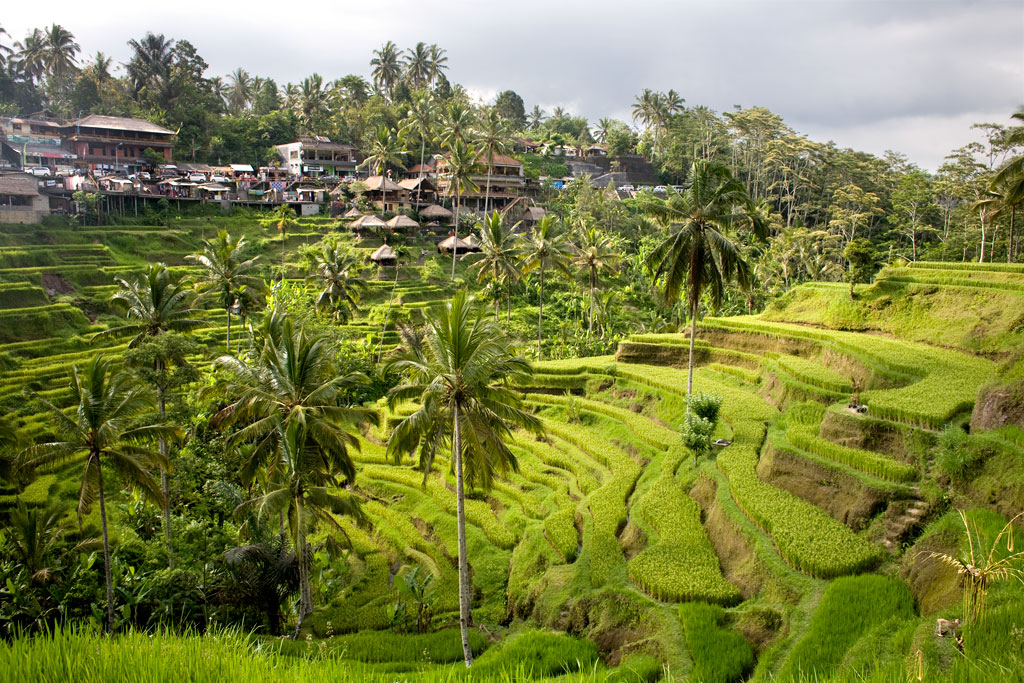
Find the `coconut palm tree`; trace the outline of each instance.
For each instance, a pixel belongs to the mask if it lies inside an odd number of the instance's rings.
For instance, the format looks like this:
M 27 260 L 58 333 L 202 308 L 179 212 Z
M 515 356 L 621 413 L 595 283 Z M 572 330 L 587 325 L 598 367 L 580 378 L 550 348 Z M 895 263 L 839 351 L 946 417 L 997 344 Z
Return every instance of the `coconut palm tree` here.
M 389 40 L 379 49 L 372 52 L 374 56 L 370 62 L 372 69 L 371 73 L 375 87 L 390 96 L 391 91 L 401 76 L 401 53 L 396 44 Z
M 281 233 L 281 280 L 285 280 L 287 245 L 286 246 L 287 232 L 288 228 L 295 226 L 296 213 L 292 207 L 286 204 L 281 204 L 272 214 L 276 229 Z
M 457 519 L 460 625 L 466 667 L 472 665 L 473 655 L 467 638 L 471 619 L 471 592 L 465 521 L 465 482 L 489 487 L 494 475 L 517 469 L 516 458 L 504 443 L 514 428 L 521 427 L 537 432 L 541 429 L 538 419 L 522 409 L 520 399 L 510 386 L 514 380 L 530 375 L 531 369 L 527 362 L 513 353 L 499 324 L 487 316 L 463 290 L 428 318 L 426 336 L 421 344 L 401 351 L 387 366 L 401 373 L 405 379 L 388 394 L 392 406 L 409 399 L 417 401 L 420 408 L 396 425 L 387 443 L 387 453 L 396 460 L 419 449 L 423 471 L 428 472 L 435 453 L 450 445 L 452 449 L 451 463 L 454 469 Z
M 1017 208 L 1024 202 L 1024 154 L 1018 154 L 1004 163 L 992 178 L 989 187 L 989 197 L 980 200 L 981 208 L 993 210 L 996 215 L 1005 215 L 1009 211 L 1009 228 L 1007 252 L 1007 262 L 1013 262 L 1015 250 L 1014 244 L 1015 217 Z M 1020 125 L 1010 128 L 1005 143 L 1008 148 L 1018 148 L 1024 145 L 1024 108 L 1020 108 L 1012 116 Z
M 425 156 L 425 144 L 428 139 L 432 139 L 435 122 L 435 104 L 429 94 L 417 94 L 414 98 L 402 126 L 400 134 L 407 139 L 418 137 L 421 143 L 421 149 L 419 165 L 419 176 L 420 183 L 417 187 L 417 208 L 421 202 L 421 190 L 423 175 L 423 167 Z
M 361 167 L 368 167 L 372 175 L 385 175 L 388 166 L 394 166 L 405 169 L 404 156 L 408 153 L 401 138 L 392 131 L 383 126 L 377 128 L 376 134 L 369 149 L 366 159 L 362 162 Z M 383 185 L 381 213 L 386 211 L 386 181 Z
M 543 294 L 546 269 L 553 269 L 567 274 L 572 252 L 572 247 L 566 238 L 560 221 L 552 214 L 546 214 L 534 226 L 530 237 L 524 245 L 521 265 L 523 274 L 537 269 L 539 276 L 539 301 L 537 351 L 538 359 L 542 359 L 543 313 Z
M 462 194 L 466 191 L 479 191 L 473 179 L 479 167 L 478 160 L 479 153 L 477 149 L 458 138 L 452 145 L 446 159 L 447 173 L 449 180 L 448 191 L 449 195 L 454 195 L 454 229 L 456 241 L 458 240 L 459 220 L 459 214 Z M 458 250 L 453 245 L 451 278 L 454 282 L 456 257 Z
M 359 448 L 358 430 L 378 420 L 375 412 L 342 404 L 345 392 L 368 381 L 362 374 L 339 375 L 333 361 L 334 349 L 328 336 L 308 335 L 283 316 L 271 315 L 263 348 L 252 366 L 233 356 L 221 356 L 216 362 L 226 375 L 212 392 L 229 398 L 230 403 L 213 417 L 213 425 L 240 427 L 228 439 L 229 448 L 250 443 L 240 474 L 243 483 L 250 487 L 260 474 L 265 488 L 262 494 L 241 505 L 238 513 L 255 512 L 260 519 L 286 517 L 299 561 L 300 604 L 294 638 L 314 608 L 310 578 L 310 551 L 306 535 L 320 523 L 327 523 L 344 532 L 332 515 L 341 514 L 363 521 L 358 501 L 350 495 L 339 495 L 334 489 L 355 479 L 355 467 L 348 451 Z
M 152 469 L 169 466 L 164 456 L 141 445 L 150 440 L 171 435 L 175 431 L 167 425 L 153 424 L 144 417 L 153 408 L 153 397 L 143 388 L 133 383 L 132 377 L 124 371 L 113 371 L 110 362 L 98 354 L 81 370 L 76 366 L 72 367 L 70 379 L 71 400 L 75 408 L 70 416 L 57 406 L 38 395 L 33 396 L 44 405 L 60 440 L 38 444 L 25 450 L 32 467 L 54 466 L 85 456 L 79 493 L 78 512 L 79 522 L 98 499 L 102 534 L 107 610 L 106 630 L 109 634 L 114 628 L 113 584 L 103 468 L 110 467 L 120 479 L 155 503 L 162 504 L 163 498 L 159 484 L 152 475 Z
M 485 217 L 481 225 L 481 241 L 480 246 L 482 258 L 472 264 L 469 268 L 477 270 L 478 281 L 482 282 L 488 276 L 496 287 L 504 284 L 506 291 L 506 301 L 509 311 L 508 315 L 510 320 L 510 294 L 512 285 L 520 275 L 519 261 L 520 253 L 518 244 L 519 238 L 515 231 L 519 223 L 509 227 L 504 215 L 496 211 Z M 500 311 L 500 292 L 495 301 L 495 319 L 497 319 Z
M 132 336 L 128 346 L 133 349 L 146 341 L 170 332 L 185 333 L 206 325 L 200 316 L 202 312 L 195 307 L 195 297 L 192 289 L 163 265 L 158 263 L 149 265 L 146 273 L 135 279 L 116 278 L 118 289 L 110 299 L 113 303 L 125 306 L 127 322 L 96 334 L 92 339 L 112 337 Z M 166 468 L 161 468 L 161 488 L 164 501 L 163 509 L 165 536 L 169 542 L 171 536 L 170 519 L 169 482 Z M 165 387 L 161 382 L 156 385 L 159 421 L 164 422 L 166 405 Z M 166 460 L 169 454 L 166 438 L 159 441 L 160 454 Z M 157 356 L 154 362 L 154 369 L 159 375 L 167 359 Z
M 496 157 L 507 153 L 511 133 L 508 124 L 500 115 L 496 109 L 492 108 L 479 122 L 476 131 L 477 144 L 483 156 L 485 168 L 487 174 L 485 188 L 485 202 L 484 211 L 486 216 L 489 209 L 489 190 L 493 166 Z
M 15 57 L 18 71 L 29 81 L 37 83 L 42 80 L 47 70 L 48 51 L 46 34 L 41 30 L 36 28 L 21 41 L 16 41 L 14 45 L 16 50 Z
M 417 43 L 415 47 L 407 50 L 403 61 L 406 71 L 406 75 L 410 83 L 415 90 L 424 87 L 431 80 L 432 74 L 430 47 L 423 41 Z
M 744 257 L 740 246 L 728 237 L 730 230 L 742 226 L 749 227 L 757 239 L 766 240 L 768 227 L 762 213 L 756 210 L 742 182 L 735 179 L 727 167 L 703 160 L 694 160 L 689 171 L 689 183 L 684 191 L 672 194 L 665 200 L 652 199 L 645 208 L 646 214 L 668 229 L 669 234 L 648 256 L 647 263 L 653 269 L 655 278 L 662 278 L 665 303 L 670 306 L 685 292 L 691 320 L 687 395 L 692 393 L 694 344 L 700 303 L 705 293 L 710 293 L 714 305 L 719 306 L 727 284 L 734 280 L 742 289 L 748 289 L 752 280 L 750 267 Z
M 473 136 L 472 132 L 475 120 L 472 109 L 460 100 L 452 99 L 442 112 L 440 129 L 442 130 L 439 140 L 442 147 L 450 150 L 456 141 L 471 142 Z
M 12 48 L 0 43 L 0 69 L 6 69 L 8 65 L 8 58 L 13 52 Z M 9 36 L 9 33 L 0 25 L 0 40 L 5 36 Z
M 302 81 L 296 93 L 296 113 L 303 127 L 308 133 L 316 135 L 321 134 L 330 116 L 329 97 L 329 92 L 324 86 L 323 77 L 317 72 Z
M 170 78 L 170 72 L 174 57 L 174 52 L 175 41 L 165 38 L 163 34 L 147 33 L 141 41 L 129 40 L 128 45 L 134 53 L 126 66 L 128 80 L 136 99 L 144 88 L 148 88 L 152 90 L 161 90 Z
M 71 32 L 57 24 L 53 24 L 46 32 L 45 43 L 45 59 L 47 72 L 49 76 L 49 89 L 54 96 L 65 92 L 69 84 L 69 77 L 77 68 L 77 56 L 80 51 L 80 47 Z
M 322 290 L 314 302 L 318 313 L 329 309 L 337 322 L 346 324 L 357 311 L 361 295 L 367 288 L 364 278 L 359 275 L 359 262 L 350 250 L 342 250 L 336 240 L 325 240 L 314 256 L 313 272 L 307 278 L 317 281 Z
M 544 111 L 539 105 L 535 105 L 529 114 L 527 115 L 530 129 L 535 130 L 539 128 L 547 118 Z
M 594 132 L 594 136 L 597 142 L 604 144 L 606 142 L 608 133 L 614 127 L 614 119 L 608 118 L 600 118 L 597 123 L 597 126 Z
M 236 114 L 240 114 L 247 108 L 252 99 L 254 91 L 253 80 L 247 71 L 241 68 L 236 68 L 229 76 L 229 83 L 227 93 L 227 101 L 232 110 Z
M 589 310 L 588 337 L 592 334 L 593 330 L 595 310 L 595 292 L 597 287 L 599 276 L 602 272 L 613 272 L 620 259 L 614 240 L 592 227 L 580 231 L 575 249 L 575 257 L 572 264 L 582 269 L 587 273 L 589 288 Z
M 221 230 L 214 241 L 204 241 L 203 253 L 187 255 L 185 259 L 196 262 L 201 269 L 197 280 L 200 292 L 217 298 L 225 310 L 227 323 L 226 350 L 230 353 L 231 314 L 233 308 L 237 306 L 239 297 L 245 292 L 258 295 L 263 290 L 263 281 L 254 274 L 259 265 L 259 255 L 247 259 L 243 258 L 248 245 L 244 236 L 232 237 L 225 231 Z
M 448 69 L 447 62 L 449 61 L 445 50 L 436 44 L 431 44 L 429 49 L 430 53 L 430 80 L 431 84 L 435 83 L 443 76 L 443 72 Z

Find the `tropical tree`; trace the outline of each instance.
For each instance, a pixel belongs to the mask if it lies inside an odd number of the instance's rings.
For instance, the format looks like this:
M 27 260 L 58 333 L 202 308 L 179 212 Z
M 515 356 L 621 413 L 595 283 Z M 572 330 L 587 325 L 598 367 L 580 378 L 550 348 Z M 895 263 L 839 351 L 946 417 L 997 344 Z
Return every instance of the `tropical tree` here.
M 293 104 L 297 116 L 302 126 L 308 133 L 316 135 L 321 134 L 326 126 L 331 113 L 329 104 L 330 94 L 324 83 L 323 78 L 319 73 L 315 73 L 305 78 L 294 93 Z
M 486 172 L 484 212 L 486 216 L 489 210 L 489 192 L 493 167 L 496 157 L 507 153 L 511 133 L 506 121 L 495 108 L 491 108 L 479 121 L 476 131 L 477 145 L 483 157 Z
M 387 366 L 403 375 L 403 383 L 390 390 L 389 399 L 392 407 L 405 400 L 417 400 L 419 408 L 396 425 L 388 441 L 387 453 L 396 460 L 419 449 L 421 467 L 428 474 L 435 454 L 450 446 L 452 450 L 451 465 L 454 469 L 457 517 L 460 627 L 466 667 L 472 665 L 473 657 L 468 638 L 468 629 L 471 623 L 471 591 L 465 520 L 465 483 L 489 487 L 495 475 L 517 469 L 517 460 L 505 442 L 517 426 L 537 432 L 542 428 L 537 418 L 523 410 L 520 399 L 509 384 L 532 373 L 529 363 L 513 353 L 499 324 L 484 313 L 463 290 L 428 318 L 426 338 L 419 344 L 402 350 Z
M 366 158 L 360 166 L 370 168 L 371 174 L 384 176 L 388 166 L 396 166 L 404 169 L 404 155 L 408 153 L 400 137 L 390 130 L 381 125 L 377 130 Z M 386 206 L 386 179 L 383 184 L 381 213 L 384 213 Z
M 720 304 L 726 285 L 733 280 L 743 289 L 748 289 L 751 283 L 751 271 L 739 245 L 727 236 L 734 227 L 748 226 L 758 239 L 767 239 L 767 226 L 761 212 L 756 211 L 744 185 L 734 178 L 727 167 L 703 160 L 694 160 L 690 167 L 689 182 L 684 191 L 670 195 L 666 200 L 651 200 L 646 207 L 646 214 L 668 229 L 669 235 L 648 255 L 647 262 L 653 269 L 655 278 L 662 278 L 664 300 L 670 307 L 684 292 L 691 319 L 687 395 L 692 394 L 693 374 L 693 356 L 699 307 L 705 293 L 709 293 L 715 306 Z
M 347 323 L 357 311 L 361 295 L 367 288 L 365 281 L 360 275 L 359 262 L 350 250 L 342 250 L 336 240 L 325 240 L 314 255 L 313 272 L 307 278 L 317 281 L 321 291 L 314 302 L 318 313 L 328 309 L 338 323 Z
M 1009 228 L 1007 252 L 1007 262 L 1013 262 L 1015 253 L 1014 231 L 1016 210 L 1024 201 L 1024 154 L 1019 154 L 1009 158 L 997 171 L 989 184 L 989 196 L 984 198 L 992 201 L 981 200 L 984 208 L 995 209 L 996 215 L 1004 215 L 1009 211 Z M 1006 145 L 1009 149 L 1024 147 L 1024 108 L 1020 108 L 1011 117 L 1020 124 L 1008 129 L 1006 140 Z
M 595 295 L 600 274 L 604 272 L 613 272 L 620 259 L 614 240 L 592 227 L 580 231 L 575 249 L 573 264 L 586 272 L 588 278 L 589 292 L 589 310 L 588 337 L 593 333 L 595 309 Z
M 432 68 L 430 47 L 423 41 L 417 43 L 414 48 L 407 49 L 404 61 L 407 78 L 414 89 L 419 89 L 426 85 L 432 78 L 433 73 Z
M 164 89 L 169 80 L 174 57 L 175 40 L 166 39 L 163 34 L 147 33 L 141 41 L 129 40 L 128 45 L 134 54 L 126 65 L 128 80 L 136 99 L 144 89 L 160 91 Z
M 375 87 L 389 96 L 401 75 L 401 53 L 396 44 L 389 40 L 380 49 L 372 51 L 374 56 L 370 62 L 372 68 L 371 73 Z
M 413 137 L 418 137 L 421 144 L 419 167 L 419 176 L 420 183 L 417 187 L 417 206 L 420 206 L 423 172 L 423 166 L 425 157 L 426 141 L 433 138 L 435 121 L 435 104 L 429 94 L 417 94 L 414 98 L 402 126 L 400 133 L 407 140 Z
M 358 502 L 352 495 L 340 495 L 332 490 L 355 479 L 355 469 L 349 451 L 359 448 L 358 429 L 378 420 L 375 412 L 342 404 L 345 391 L 368 381 L 362 374 L 339 375 L 333 360 L 332 344 L 327 336 L 307 334 L 285 317 L 272 314 L 262 350 L 252 366 L 233 356 L 222 356 L 215 363 L 225 373 L 213 392 L 230 398 L 230 403 L 213 417 L 214 426 L 239 426 L 227 441 L 231 448 L 248 443 L 240 473 L 243 484 L 250 487 L 262 473 L 263 493 L 240 506 L 239 513 L 255 512 L 259 519 L 281 516 L 287 520 L 299 563 L 300 606 L 294 638 L 314 608 L 310 574 L 310 551 L 306 535 L 319 523 L 327 523 L 344 532 L 332 515 L 341 514 L 364 520 Z
M 238 68 L 229 75 L 230 82 L 227 92 L 227 103 L 235 114 L 239 114 L 245 111 L 251 101 L 255 91 L 253 79 L 245 69 Z
M 459 220 L 459 213 L 461 205 L 461 196 L 466 191 L 477 191 L 478 188 L 473 179 L 479 167 L 478 161 L 479 153 L 475 147 L 467 144 L 462 139 L 456 139 L 450 148 L 446 161 L 449 182 L 448 187 L 448 194 L 454 196 L 454 228 L 456 241 L 458 240 Z M 455 280 L 455 267 L 458 248 L 452 247 L 452 261 L 451 280 Z
M 546 119 L 546 115 L 543 109 L 539 105 L 535 105 L 531 111 L 527 116 L 529 123 L 530 130 L 536 130 L 543 124 Z
M 512 285 L 520 276 L 519 260 L 520 256 L 519 237 L 515 231 L 519 223 L 509 227 L 503 213 L 497 211 L 485 216 L 481 225 L 481 239 L 480 244 L 481 258 L 469 267 L 477 271 L 478 282 L 489 277 L 496 287 L 504 285 L 506 292 L 506 301 L 508 308 L 508 316 L 510 320 L 510 297 Z M 495 301 L 495 319 L 497 319 L 500 311 L 500 292 Z
M 19 497 L 15 506 L 10 512 L 8 520 L 4 527 L 6 547 L 25 570 L 33 583 L 42 584 L 54 579 L 58 568 L 57 563 L 53 561 L 64 535 L 70 530 L 71 525 L 66 516 L 67 510 L 61 505 L 52 503 L 43 508 L 27 506 Z
M 244 258 L 248 245 L 244 236 L 232 237 L 226 231 L 221 230 L 214 241 L 204 241 L 203 253 L 187 255 L 186 259 L 197 263 L 201 270 L 197 279 L 200 293 L 216 298 L 225 310 L 227 323 L 226 350 L 230 353 L 231 316 L 233 308 L 238 308 L 240 296 L 258 294 L 263 288 L 263 281 L 254 274 L 259 265 L 259 256 Z
M 194 292 L 180 277 L 171 273 L 164 264 L 149 265 L 146 273 L 134 279 L 116 278 L 118 289 L 111 298 L 112 302 L 123 306 L 126 310 L 127 322 L 99 333 L 93 338 L 132 336 L 128 347 L 134 349 L 146 341 L 171 332 L 185 333 L 206 325 L 200 310 L 196 308 Z M 164 502 L 163 509 L 165 536 L 169 542 L 171 536 L 168 470 L 162 467 L 160 473 L 162 495 Z M 163 424 L 166 411 L 166 387 L 163 382 L 156 382 L 157 405 L 159 418 Z M 158 353 L 154 359 L 154 371 L 157 376 L 161 375 L 170 359 Z M 161 438 L 159 444 L 160 455 L 166 460 L 170 457 L 166 438 Z
M 167 460 L 160 454 L 141 445 L 151 440 L 173 434 L 173 427 L 151 423 L 145 416 L 153 408 L 153 397 L 126 372 L 112 370 L 110 361 L 98 354 L 81 371 L 76 365 L 71 369 L 70 390 L 74 410 L 69 416 L 59 407 L 37 395 L 33 396 L 45 407 L 60 440 L 38 444 L 25 450 L 32 467 L 53 466 L 84 457 L 78 507 L 79 522 L 88 513 L 93 503 L 98 500 L 102 533 L 107 610 L 106 630 L 109 634 L 114 628 L 113 583 L 103 467 L 109 467 L 127 484 L 153 502 L 162 505 L 163 499 L 159 484 L 151 473 L 153 469 L 168 466 Z
M 429 62 L 430 72 L 430 83 L 435 83 L 444 76 L 443 72 L 448 69 L 447 62 L 449 61 L 445 50 L 436 44 L 431 44 L 430 48 L 430 58 Z
M 442 111 L 439 142 L 444 149 L 451 149 L 458 140 L 466 144 L 472 140 L 475 119 L 472 109 L 460 100 L 453 98 Z
M 286 241 L 288 228 L 296 226 L 296 213 L 292 207 L 287 204 L 282 204 L 273 211 L 272 215 L 277 231 L 281 233 L 281 281 L 285 279 L 287 247 Z
M 565 235 L 563 227 L 559 220 L 552 214 L 546 214 L 534 225 L 530 238 L 525 242 L 521 264 L 522 272 L 526 273 L 537 269 L 539 278 L 539 298 L 537 352 L 538 359 L 542 359 L 543 313 L 543 304 L 545 272 L 550 269 L 567 274 L 572 252 L 572 247 Z

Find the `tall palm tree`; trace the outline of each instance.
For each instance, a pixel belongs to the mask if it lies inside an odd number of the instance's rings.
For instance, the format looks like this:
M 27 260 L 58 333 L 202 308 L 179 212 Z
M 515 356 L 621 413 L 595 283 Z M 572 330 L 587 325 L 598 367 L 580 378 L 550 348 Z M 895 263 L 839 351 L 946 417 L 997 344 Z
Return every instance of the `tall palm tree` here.
M 543 313 L 543 298 L 545 275 L 546 269 L 553 269 L 567 274 L 572 251 L 572 247 L 566 238 L 560 221 L 552 214 L 546 214 L 534 226 L 530 237 L 524 246 L 521 264 L 524 273 L 537 269 L 539 276 L 539 301 L 537 351 L 538 359 L 542 359 Z
M 607 118 L 600 118 L 597 123 L 597 126 L 594 132 L 594 136 L 597 142 L 604 144 L 606 142 L 608 133 L 614 125 L 614 120 L 606 117 Z
M 131 376 L 123 371 L 112 371 L 110 361 L 97 354 L 81 371 L 76 365 L 72 367 L 70 381 L 71 398 L 76 407 L 70 416 L 57 406 L 37 395 L 36 399 L 44 405 L 61 440 L 38 444 L 25 450 L 33 467 L 54 466 L 84 455 L 84 467 L 79 495 L 78 512 L 79 520 L 90 511 L 92 503 L 98 500 L 101 520 L 107 607 L 106 632 L 112 632 L 114 627 L 113 587 L 103 467 L 111 467 L 123 481 L 152 501 L 161 504 L 163 499 L 159 484 L 151 474 L 153 469 L 168 466 L 167 461 L 162 455 L 143 446 L 149 440 L 172 434 L 174 430 L 169 426 L 149 423 L 144 417 L 153 406 L 152 396 L 143 388 L 133 384 Z
M 12 48 L 0 43 L 0 68 L 4 69 L 7 68 L 8 62 L 8 58 L 13 52 Z M 9 36 L 9 33 L 0 25 L 0 40 L 5 36 Z
M 472 109 L 460 100 L 452 99 L 442 112 L 441 121 L 441 133 L 439 141 L 443 148 L 451 149 L 456 141 L 468 142 L 472 141 L 472 132 L 475 120 Z
M 421 203 L 421 194 L 426 141 L 433 138 L 435 121 L 435 104 L 429 94 L 417 94 L 411 104 L 401 129 L 401 134 L 407 139 L 418 137 L 421 144 L 421 149 L 419 165 L 419 183 L 417 187 L 417 208 Z
M 398 134 L 381 125 L 377 130 L 366 158 L 362 163 L 360 167 L 368 167 L 371 174 L 385 176 L 388 166 L 394 166 L 405 169 L 404 156 L 408 152 Z M 386 211 L 386 178 L 383 184 L 381 214 Z
M 375 87 L 389 96 L 394 86 L 398 81 L 401 75 L 401 53 L 396 44 L 389 40 L 380 49 L 372 51 L 374 56 L 370 62 L 372 69 L 371 73 Z
M 595 292 L 597 287 L 599 275 L 603 272 L 613 272 L 620 259 L 615 243 L 612 239 L 595 228 L 590 227 L 581 231 L 578 237 L 573 264 L 586 272 L 588 277 L 589 291 L 589 308 L 588 337 L 592 334 L 593 330 L 595 310 Z
M 52 24 L 46 33 L 45 45 L 46 59 L 46 66 L 50 81 L 49 86 L 53 94 L 64 92 L 69 84 L 69 77 L 77 68 L 77 56 L 81 48 L 70 31 L 57 24 Z
M 478 188 L 473 179 L 478 169 L 478 157 L 479 153 L 477 149 L 457 138 L 451 147 L 446 160 L 447 169 L 446 174 L 449 180 L 448 193 L 454 196 L 454 228 L 456 243 L 458 239 L 459 217 L 462 194 L 466 191 L 477 191 Z M 451 278 L 454 282 L 456 257 L 458 249 L 453 246 L 452 253 L 452 263 Z
M 518 244 L 519 236 L 514 232 L 519 223 L 509 227 L 504 215 L 496 211 L 485 217 L 481 225 L 481 240 L 480 247 L 482 257 L 469 267 L 477 270 L 478 281 L 482 282 L 488 276 L 496 287 L 503 284 L 506 289 L 506 301 L 509 311 L 508 315 L 510 320 L 510 294 L 512 285 L 518 278 L 520 274 L 519 262 L 520 252 Z M 497 319 L 500 311 L 500 292 L 495 301 L 495 319 Z
M 528 115 L 529 126 L 531 130 L 536 130 L 543 124 L 546 119 L 545 111 L 538 105 L 535 105 Z
M 428 472 L 434 454 L 450 444 L 455 475 L 458 546 L 460 625 L 466 667 L 471 665 L 474 657 L 467 638 L 471 619 L 471 592 L 465 522 L 465 481 L 489 487 L 494 475 L 517 469 L 516 458 L 504 443 L 516 426 L 539 432 L 541 428 L 538 419 L 522 409 L 520 399 L 510 386 L 511 381 L 531 374 L 530 365 L 522 358 L 514 355 L 499 324 L 475 306 L 472 298 L 461 291 L 429 317 L 427 334 L 421 345 L 402 350 L 387 366 L 404 375 L 404 381 L 388 394 L 392 405 L 411 398 L 419 402 L 419 408 L 395 426 L 387 445 L 387 453 L 396 460 L 419 449 L 421 463 Z
M 416 47 L 408 49 L 403 62 L 406 70 L 406 75 L 410 83 L 415 90 L 424 87 L 431 80 L 432 74 L 430 49 L 425 42 L 417 42 Z
M 317 135 L 322 133 L 330 114 L 330 110 L 328 102 L 329 96 L 328 90 L 324 86 L 323 78 L 319 73 L 315 73 L 303 80 L 296 92 L 296 113 L 304 129 L 310 134 Z
M 32 82 L 40 82 L 46 73 L 48 56 L 47 39 L 46 34 L 41 30 L 37 28 L 26 36 L 24 40 L 15 42 L 17 69 L 25 78 Z
M 231 314 L 232 308 L 238 306 L 240 297 L 244 293 L 257 294 L 263 290 L 263 281 L 254 274 L 259 265 L 259 255 L 246 259 L 244 255 L 248 245 L 244 235 L 232 238 L 226 231 L 221 230 L 214 241 L 204 241 L 203 253 L 187 255 L 186 259 L 197 263 L 201 269 L 198 279 L 198 286 L 202 293 L 217 298 L 225 310 L 227 325 L 226 350 L 230 353 Z
M 429 49 L 430 59 L 429 63 L 430 73 L 430 80 L 431 84 L 435 83 L 443 76 L 443 72 L 448 69 L 447 63 L 448 59 L 445 49 L 441 48 L 436 44 L 431 44 Z
M 484 212 L 486 216 L 489 209 L 489 192 L 493 165 L 497 156 L 506 154 L 511 134 L 507 122 L 500 115 L 496 109 L 492 108 L 479 122 L 476 131 L 477 144 L 483 156 L 486 175 Z
M 335 320 L 341 323 L 348 322 L 357 311 L 361 294 L 368 289 L 364 279 L 359 273 L 359 263 L 350 250 L 342 250 L 336 240 L 325 240 L 314 256 L 313 272 L 307 278 L 317 281 L 321 290 L 315 301 L 315 308 L 319 312 L 330 310 Z
M 1009 211 L 1009 228 L 1007 252 L 1007 262 L 1013 262 L 1014 254 L 1014 235 L 1016 210 L 1024 201 L 1024 154 L 1017 154 L 1004 163 L 992 178 L 989 188 L 990 197 L 986 198 L 993 201 L 980 200 L 984 207 L 995 208 L 997 214 L 1004 215 Z M 1005 143 L 1008 148 L 1019 148 L 1024 145 L 1024 108 L 1019 108 L 1011 117 L 1020 124 L 1009 129 Z
M 240 114 L 247 108 L 255 91 L 252 77 L 245 69 L 237 68 L 229 75 L 228 95 L 227 100 L 229 105 L 235 114 Z
M 135 279 L 116 278 L 118 289 L 111 298 L 112 302 L 125 306 L 127 322 L 94 335 L 93 339 L 111 337 L 132 336 L 128 347 L 133 348 L 148 340 L 169 332 L 185 333 L 206 325 L 200 317 L 201 311 L 195 307 L 195 297 L 192 289 L 163 265 L 159 263 L 149 265 L 146 273 Z M 163 509 L 165 536 L 169 542 L 171 536 L 169 486 L 167 468 L 161 468 L 161 488 L 164 501 Z M 164 421 L 166 409 L 166 387 L 161 383 L 156 383 L 157 405 L 160 422 Z M 169 455 L 167 439 L 160 438 L 159 452 L 166 461 Z M 166 359 L 158 355 L 154 362 L 154 369 L 158 375 L 163 369 Z
M 136 99 L 144 88 L 159 89 L 169 80 L 171 67 L 173 62 L 175 41 L 170 39 L 166 39 L 163 34 L 154 34 L 148 31 L 141 41 L 129 40 L 128 45 L 134 53 L 126 66 L 127 76 Z
M 249 487 L 262 471 L 265 492 L 241 506 L 240 511 L 255 511 L 259 518 L 286 517 L 299 562 L 300 603 L 299 616 L 293 638 L 314 609 L 310 578 L 310 553 L 306 534 L 322 521 L 341 529 L 332 514 L 344 514 L 363 520 L 359 504 L 351 495 L 339 495 L 332 490 L 355 479 L 355 467 L 348 451 L 359 448 L 358 429 L 377 422 L 376 412 L 344 405 L 342 399 L 346 391 L 368 381 L 363 375 L 339 375 L 333 361 L 334 349 L 328 336 L 307 334 L 285 317 L 270 316 L 274 323 L 253 366 L 233 356 L 221 356 L 216 364 L 226 372 L 226 377 L 214 390 L 232 401 L 212 418 L 215 426 L 240 426 L 227 441 L 232 448 L 244 443 L 253 445 L 239 471 L 242 481 Z
M 286 204 L 281 204 L 272 214 L 276 228 L 281 234 L 281 281 L 285 279 L 286 262 L 287 246 L 286 248 L 287 231 L 289 227 L 295 226 L 296 213 L 292 207 Z
M 653 268 L 655 278 L 664 278 L 663 291 L 666 304 L 672 306 L 684 291 L 691 319 L 687 394 L 692 394 L 694 346 L 700 302 L 706 292 L 710 293 L 714 305 L 719 306 L 727 284 L 734 280 L 742 289 L 749 289 L 752 280 L 750 267 L 744 257 L 740 246 L 728 237 L 733 227 L 748 226 L 758 240 L 767 239 L 768 227 L 762 213 L 757 211 L 742 182 L 735 179 L 727 167 L 703 160 L 694 160 L 689 170 L 689 183 L 684 191 L 670 195 L 666 200 L 651 200 L 644 212 L 669 230 L 669 235 L 648 255 L 647 264 Z

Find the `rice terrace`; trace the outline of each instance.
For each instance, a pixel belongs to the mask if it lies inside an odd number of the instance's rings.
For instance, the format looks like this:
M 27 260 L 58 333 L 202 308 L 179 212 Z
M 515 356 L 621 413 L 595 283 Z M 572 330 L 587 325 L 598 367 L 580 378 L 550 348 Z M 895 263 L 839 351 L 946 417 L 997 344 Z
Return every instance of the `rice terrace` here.
M 484 90 L 454 78 L 474 56 L 435 44 L 385 42 L 352 62 L 359 73 L 317 73 L 286 84 L 239 69 L 218 77 L 219 46 L 146 29 L 80 40 L 56 10 L 0 26 L 0 681 L 302 681 L 803 682 L 1024 681 L 1024 267 L 1019 210 L 1024 208 L 1024 107 L 1011 99 L 999 123 L 964 124 L 958 149 L 937 149 L 931 168 L 900 152 L 869 153 L 804 134 L 764 105 L 714 109 L 671 89 L 642 88 L 596 121 L 546 96 Z

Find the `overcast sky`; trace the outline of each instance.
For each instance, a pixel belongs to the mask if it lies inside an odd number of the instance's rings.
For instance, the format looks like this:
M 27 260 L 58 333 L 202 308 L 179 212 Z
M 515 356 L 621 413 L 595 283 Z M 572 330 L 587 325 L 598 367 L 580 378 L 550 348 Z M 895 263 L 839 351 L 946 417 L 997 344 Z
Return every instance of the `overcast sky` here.
M 403 48 L 422 40 L 448 50 L 450 78 L 484 99 L 510 88 L 522 95 L 528 110 L 537 103 L 548 111 L 558 105 L 594 121 L 605 115 L 629 121 L 632 100 L 644 88 L 677 90 L 690 105 L 702 104 L 720 112 L 736 106 L 765 106 L 782 115 L 788 125 L 814 139 L 879 154 L 892 148 L 933 171 L 949 151 L 981 137 L 969 125 L 983 121 L 1009 123 L 1009 114 L 1024 103 L 1024 0 L 943 1 L 939 0 L 757 0 L 619 1 L 543 0 L 397 0 L 355 3 L 325 0 L 98 4 L 53 1 L 6 3 L 0 21 L 14 40 L 32 28 L 58 22 L 75 34 L 86 56 L 101 50 L 121 63 L 130 56 L 126 41 L 150 31 L 190 40 L 210 65 L 209 75 L 225 75 L 238 66 L 285 84 L 317 71 L 330 79 L 352 72 L 368 76 L 371 51 L 390 39 Z

